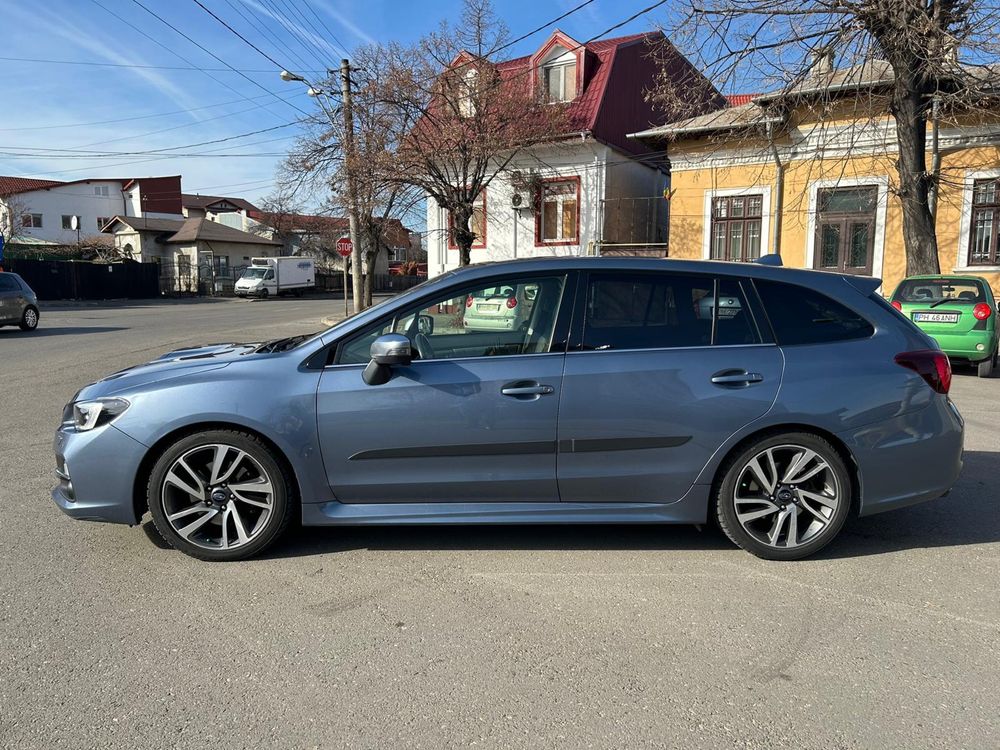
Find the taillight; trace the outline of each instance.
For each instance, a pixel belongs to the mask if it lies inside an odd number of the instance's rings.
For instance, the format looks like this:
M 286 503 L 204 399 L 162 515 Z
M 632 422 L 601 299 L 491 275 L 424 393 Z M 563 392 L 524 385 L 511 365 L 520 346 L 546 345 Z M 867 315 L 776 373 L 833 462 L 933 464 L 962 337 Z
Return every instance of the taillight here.
M 513 309 L 518 305 L 517 301 L 515 297 L 511 297 L 506 300 L 506 305 L 508 309 Z
M 897 364 L 917 372 L 937 393 L 945 394 L 949 393 L 952 377 L 952 371 L 948 358 L 943 352 L 936 350 L 918 350 L 897 354 L 894 359 Z
M 465 304 L 466 308 L 471 308 L 473 304 L 473 297 L 472 295 L 468 295 Z
M 902 306 L 900 302 L 896 300 L 893 300 L 891 304 L 896 310 L 901 312 L 902 310 Z
M 973 315 L 978 320 L 985 320 L 989 318 L 992 313 L 992 309 L 988 304 L 982 303 L 977 303 L 973 309 Z

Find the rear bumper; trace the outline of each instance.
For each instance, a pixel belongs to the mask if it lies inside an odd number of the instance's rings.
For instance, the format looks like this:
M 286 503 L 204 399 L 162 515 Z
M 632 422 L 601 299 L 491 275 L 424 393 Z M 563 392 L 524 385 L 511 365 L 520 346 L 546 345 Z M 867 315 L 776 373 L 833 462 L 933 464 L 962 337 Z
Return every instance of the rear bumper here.
M 63 512 L 76 519 L 100 521 L 135 525 L 139 521 L 133 501 L 134 482 L 137 470 L 148 448 L 111 425 L 86 432 L 62 429 L 57 431 L 54 446 L 59 483 L 52 491 L 52 499 Z
M 942 350 L 949 358 L 976 362 L 988 359 L 997 349 L 997 339 L 989 332 L 983 331 L 981 332 L 972 332 L 959 336 L 932 335 L 938 343 Z M 976 347 L 982 345 L 982 350 Z
M 857 462 L 861 479 L 861 494 L 859 515 L 863 516 L 895 509 L 939 498 L 948 493 L 958 478 L 962 467 L 964 423 L 956 407 L 945 397 L 939 397 L 925 408 L 840 435 Z

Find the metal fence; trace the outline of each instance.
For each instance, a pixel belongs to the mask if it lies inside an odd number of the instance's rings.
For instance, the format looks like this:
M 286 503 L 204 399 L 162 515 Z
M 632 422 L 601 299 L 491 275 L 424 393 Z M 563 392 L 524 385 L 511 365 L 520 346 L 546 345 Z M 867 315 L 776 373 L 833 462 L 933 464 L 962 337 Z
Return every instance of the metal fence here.
M 94 263 L 82 261 L 48 261 L 24 259 L 6 259 L 3 269 L 20 274 L 41 300 L 74 299 L 100 300 L 105 299 L 133 299 L 156 298 L 160 293 L 159 264 L 128 261 L 119 263 Z

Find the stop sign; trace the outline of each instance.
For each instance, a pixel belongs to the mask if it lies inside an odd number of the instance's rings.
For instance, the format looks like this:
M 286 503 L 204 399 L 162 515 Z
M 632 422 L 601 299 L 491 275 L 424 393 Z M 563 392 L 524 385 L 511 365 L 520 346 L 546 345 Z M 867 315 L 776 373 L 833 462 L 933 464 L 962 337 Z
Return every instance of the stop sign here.
M 353 248 L 352 242 L 350 238 L 345 237 L 337 240 L 336 245 L 337 252 L 343 257 L 347 258 L 351 256 Z

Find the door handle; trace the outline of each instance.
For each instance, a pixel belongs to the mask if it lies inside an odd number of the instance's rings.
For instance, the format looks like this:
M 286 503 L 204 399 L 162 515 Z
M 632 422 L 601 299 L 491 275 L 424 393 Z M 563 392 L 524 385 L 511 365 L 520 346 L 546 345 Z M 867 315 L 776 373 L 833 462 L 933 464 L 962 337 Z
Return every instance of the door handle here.
M 532 382 L 517 382 L 502 387 L 501 394 L 503 395 L 517 398 L 530 397 L 536 398 L 542 395 L 552 394 L 555 390 L 552 386 L 540 384 Z
M 719 385 L 747 385 L 764 381 L 763 375 L 759 373 L 735 370 L 728 370 L 717 373 L 711 377 L 711 383 Z

